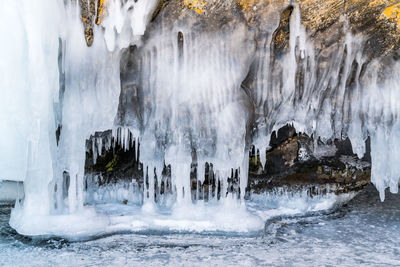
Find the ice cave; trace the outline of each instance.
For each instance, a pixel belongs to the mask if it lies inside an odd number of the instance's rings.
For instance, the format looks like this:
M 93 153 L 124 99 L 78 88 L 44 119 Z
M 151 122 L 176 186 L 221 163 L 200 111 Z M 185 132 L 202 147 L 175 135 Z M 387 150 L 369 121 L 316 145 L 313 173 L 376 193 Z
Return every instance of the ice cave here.
M 3 0 L 0 12 L 0 266 L 89 266 L 106 264 L 113 266 L 149 264 L 154 265 L 268 265 L 277 266 L 342 265 L 395 266 L 400 264 L 400 199 L 398 195 L 400 172 L 400 34 L 400 1 L 391 0 L 14 0 Z M 58 251 L 70 259 L 69 263 L 57 257 Z M 329 253 L 324 245 L 334 247 L 334 253 Z M 131 248 L 123 252 L 116 247 Z M 141 245 L 143 253 L 134 249 Z M 344 236 L 357 242 L 347 242 Z

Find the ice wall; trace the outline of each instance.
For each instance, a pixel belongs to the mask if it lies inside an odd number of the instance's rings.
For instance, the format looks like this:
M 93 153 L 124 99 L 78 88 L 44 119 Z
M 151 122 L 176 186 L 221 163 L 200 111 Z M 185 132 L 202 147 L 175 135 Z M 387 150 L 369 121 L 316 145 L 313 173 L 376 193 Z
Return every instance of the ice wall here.
M 48 185 L 53 177 L 53 160 L 55 156 L 54 150 L 56 145 L 54 135 L 55 127 L 52 102 L 56 100 L 58 85 L 58 69 L 57 65 L 60 16 L 58 1 L 41 1 L 37 3 L 30 1 L 7 1 L 1 11 L 2 21 L 0 28 L 2 39 L 0 52 L 1 56 L 0 69 L 1 77 L 0 86 L 2 94 L 0 102 L 1 135 L 0 142 L 0 179 L 19 180 L 25 180 L 25 198 L 24 205 L 27 209 L 39 214 L 48 212 L 51 203 L 48 192 Z
M 28 88 L 29 82 L 28 72 L 26 63 L 28 59 L 26 35 L 23 22 L 21 18 L 23 12 L 19 10 L 19 6 L 17 1 L 11 1 L 0 12 L 5 21 L 9 21 L 9 24 L 3 23 L 0 24 L 0 32 L 1 36 L 9 36 L 9 42 L 3 42 L 0 51 L 0 56 L 2 60 L 0 62 L 0 84 L 2 95 L 0 101 L 0 115 L 2 138 L 0 138 L 0 169 L 0 179 L 24 180 L 27 164 L 27 153 L 29 130 L 28 126 L 30 122 L 29 117 L 29 107 L 25 97 L 29 92 Z M 13 24 L 13 28 L 9 27 Z
M 118 105 L 118 98 L 120 91 L 119 69 L 120 51 L 123 47 L 119 42 L 112 50 L 106 45 L 112 38 L 104 34 L 103 27 L 94 28 L 94 34 L 97 38 L 92 47 L 88 48 L 83 37 L 83 28 L 79 6 L 76 2 L 52 1 L 43 0 L 39 3 L 28 1 L 16 1 L 6 6 L 2 13 L 13 25 L 1 24 L 1 32 L 4 36 L 10 35 L 12 39 L 11 43 L 2 42 L 2 73 L 4 77 L 0 85 L 5 92 L 0 111 L 2 122 L 1 130 L 5 138 L 1 138 L 0 144 L 2 151 L 0 178 L 13 180 L 24 179 L 25 195 L 23 202 L 17 203 L 10 222 L 15 228 L 27 233 L 34 231 L 35 223 L 31 222 L 41 217 L 45 221 L 48 215 L 55 214 L 73 213 L 82 209 L 84 200 L 83 181 L 85 158 L 85 142 L 94 131 L 112 129 Z M 126 29 L 125 20 L 129 20 L 132 31 L 119 35 L 117 31 L 113 39 L 125 39 L 129 44 L 139 41 L 137 34 L 143 34 L 146 21 L 154 8 L 154 0 L 150 6 L 151 1 L 130 2 L 137 7 L 136 11 L 124 14 L 122 27 Z M 106 31 L 115 31 L 115 25 L 106 25 Z M 115 2 L 109 1 L 111 7 Z
M 12 226 L 26 233 L 34 230 L 30 219 L 57 214 L 73 214 L 82 210 L 85 202 L 84 171 L 86 152 L 85 142 L 94 132 L 113 129 L 113 138 L 127 147 L 130 141 L 140 142 L 140 159 L 144 167 L 144 207 L 154 211 L 156 183 L 160 183 L 161 172 L 165 165 L 170 165 L 174 196 L 178 207 L 190 207 L 194 201 L 191 197 L 190 173 L 192 164 L 196 164 L 198 183 L 204 180 L 206 163 L 212 164 L 212 170 L 221 186 L 224 198 L 242 200 L 247 185 L 248 149 L 252 143 L 258 147 L 263 163 L 271 132 L 288 123 L 293 123 L 296 129 L 325 141 L 335 138 L 350 138 L 355 152 L 361 157 L 365 152 L 365 139 L 371 136 L 372 180 L 384 199 L 384 189 L 389 186 L 392 192 L 397 192 L 400 171 L 396 163 L 400 156 L 396 149 L 399 131 L 397 98 L 399 85 L 398 63 L 389 73 L 378 60 L 368 63 L 362 73 L 366 59 L 362 56 L 363 36 L 352 36 L 348 30 L 343 39 L 338 41 L 334 55 L 324 59 L 315 49 L 301 23 L 299 9 L 296 4 L 291 15 L 288 49 L 278 56 L 270 46 L 276 25 L 266 27 L 264 39 L 254 41 L 254 33 L 243 23 L 231 23 L 219 28 L 200 29 L 194 16 L 181 23 L 154 26 L 146 38 L 142 38 L 157 1 L 107 1 L 108 13 L 101 26 L 94 26 L 94 43 L 89 49 L 85 43 L 79 8 L 75 2 L 42 0 L 38 2 L 20 0 L 11 2 L 0 10 L 0 14 L 8 23 L 0 23 L 0 33 L 11 41 L 0 43 L 0 87 L 3 93 L 0 102 L 0 149 L 0 179 L 25 180 L 25 200 L 15 206 L 11 220 Z M 240 193 L 233 198 L 227 194 L 228 179 L 232 177 L 238 171 Z M 126 76 L 120 73 L 126 50 L 131 52 L 132 59 L 127 66 Z M 250 87 L 243 83 L 250 71 L 255 74 Z M 92 146 L 101 154 L 103 139 Z M 225 5 L 234 3 L 226 0 Z

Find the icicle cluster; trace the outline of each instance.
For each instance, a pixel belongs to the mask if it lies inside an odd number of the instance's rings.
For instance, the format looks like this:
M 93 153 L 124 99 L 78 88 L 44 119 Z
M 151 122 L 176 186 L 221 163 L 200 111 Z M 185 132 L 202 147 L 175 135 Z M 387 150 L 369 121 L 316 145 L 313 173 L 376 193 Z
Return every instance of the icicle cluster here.
M 129 46 L 132 42 L 139 41 L 138 36 L 142 36 L 145 32 L 147 24 L 151 18 L 152 12 L 155 8 L 159 0 L 123 1 L 117 0 L 108 0 L 106 3 L 106 9 L 107 15 L 102 23 L 101 23 L 105 30 L 104 38 L 108 49 L 112 51 L 117 48 L 123 48 Z
M 110 37 L 105 36 L 100 26 L 95 28 L 95 34 L 98 38 L 89 49 L 84 38 L 79 6 L 76 2 L 52 1 L 42 0 L 34 3 L 30 1 L 18 1 L 6 6 L 1 12 L 10 24 L 2 23 L 0 29 L 4 36 L 12 36 L 15 41 L 1 43 L 4 62 L 4 78 L 0 83 L 1 88 L 10 92 L 1 101 L 2 133 L 10 134 L 9 138 L 1 138 L 2 155 L 8 157 L 0 171 L 0 179 L 24 180 L 25 198 L 22 205 L 17 205 L 13 212 L 10 223 L 21 232 L 31 233 L 35 224 L 29 221 L 51 214 L 80 212 L 85 200 L 83 179 L 86 151 L 84 143 L 95 131 L 102 131 L 113 128 L 120 90 L 119 68 L 120 50 L 110 51 L 103 40 L 110 42 Z M 145 25 L 154 8 L 155 0 L 151 6 L 149 1 L 135 1 L 135 16 L 131 17 L 132 28 L 133 32 L 129 32 L 129 40 L 135 39 L 134 34 L 143 33 Z M 110 9 L 118 1 L 110 2 Z M 113 38 L 124 39 L 121 35 Z M 102 150 L 100 141 L 98 151 Z M 126 11 L 125 17 L 131 13 Z
M 394 69 L 383 81 L 378 81 L 378 76 L 382 69 L 378 59 L 369 64 L 366 71 L 361 78 L 361 71 L 367 60 L 362 56 L 363 48 L 363 41 L 362 36 L 352 36 L 348 31 L 344 38 L 344 42 L 340 43 L 334 56 L 330 57 L 328 62 L 320 63 L 325 60 L 321 55 L 316 55 L 313 44 L 307 38 L 305 30 L 301 25 L 299 8 L 295 6 L 290 23 L 290 31 L 289 52 L 276 61 L 280 63 L 271 64 L 270 47 L 271 35 L 266 35 L 266 45 L 261 47 L 259 53 L 255 98 L 259 116 L 258 121 L 258 131 L 255 137 L 255 145 L 260 148 L 261 159 L 266 158 L 263 154 L 271 133 L 287 123 L 293 123 L 297 131 L 313 135 L 315 140 L 319 138 L 324 141 L 349 137 L 354 151 L 361 159 L 366 151 L 365 147 L 367 136 L 371 137 L 372 172 L 371 179 L 380 193 L 381 199 L 384 200 L 384 191 L 389 186 L 392 193 L 397 193 L 400 175 L 396 164 L 391 164 L 399 158 L 395 148 L 398 137 L 397 124 L 396 120 L 399 107 L 394 101 L 399 93 L 399 72 L 396 63 Z

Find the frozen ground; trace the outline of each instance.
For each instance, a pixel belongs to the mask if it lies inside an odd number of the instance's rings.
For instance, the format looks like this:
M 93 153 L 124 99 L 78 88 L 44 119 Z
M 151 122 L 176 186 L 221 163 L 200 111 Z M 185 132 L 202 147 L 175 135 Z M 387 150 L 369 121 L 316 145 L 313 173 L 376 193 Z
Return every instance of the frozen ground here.
M 376 189 L 371 186 L 358 195 L 345 206 L 329 212 L 312 212 L 305 215 L 282 216 L 268 220 L 264 230 L 245 234 L 220 232 L 208 233 L 197 233 L 149 230 L 134 233 L 128 232 L 102 236 L 90 240 L 70 241 L 58 238 L 48 239 L 33 239 L 21 236 L 8 226 L 11 204 L 0 205 L 0 266 L 154 266 L 166 265 L 175 266 L 188 265 L 192 266 L 203 265 L 233 265 L 246 266 L 263 265 L 286 266 L 327 266 L 331 265 L 350 266 L 400 266 L 400 196 L 388 193 L 385 202 L 380 202 Z M 290 206 L 290 202 L 285 200 L 279 203 Z M 252 209 L 257 209 L 257 205 L 253 205 Z

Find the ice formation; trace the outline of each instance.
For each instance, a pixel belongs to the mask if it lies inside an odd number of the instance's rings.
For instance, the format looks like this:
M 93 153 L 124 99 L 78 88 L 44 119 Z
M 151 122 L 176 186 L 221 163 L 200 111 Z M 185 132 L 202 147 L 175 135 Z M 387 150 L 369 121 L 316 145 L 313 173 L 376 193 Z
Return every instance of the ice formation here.
M 105 149 L 111 149 L 118 141 L 125 149 L 135 145 L 137 156 L 143 164 L 145 183 L 142 193 L 144 217 L 156 212 L 155 185 L 160 182 L 164 166 L 170 166 L 174 197 L 174 213 L 189 214 L 191 209 L 203 210 L 204 201 L 191 196 L 190 174 L 192 163 L 196 163 L 196 180 L 204 181 L 206 164 L 212 164 L 212 170 L 221 185 L 222 209 L 230 209 L 237 215 L 234 220 L 246 215 L 244 195 L 247 184 L 249 148 L 253 143 L 259 150 L 264 165 L 271 132 L 288 123 L 293 123 L 296 129 L 325 141 L 335 138 L 350 138 L 354 150 L 361 158 L 364 154 L 366 137 L 371 136 L 372 179 L 383 199 L 385 188 L 390 187 L 391 193 L 397 193 L 400 169 L 396 163 L 400 158 L 397 148 L 400 126 L 397 122 L 400 72 L 397 64 L 384 79 L 377 79 L 381 67 L 378 61 L 370 63 L 361 81 L 360 75 L 364 60 L 362 54 L 363 38 L 347 33 L 344 42 L 339 45 L 336 56 L 328 61 L 323 69 L 318 68 L 318 58 L 301 22 L 299 8 L 295 5 L 290 21 L 289 51 L 280 57 L 271 56 L 271 38 L 277 25 L 266 25 L 264 45 L 255 46 L 252 33 L 244 25 L 238 24 L 226 30 L 196 32 L 193 24 L 154 28 L 144 43 L 142 36 L 157 4 L 156 0 L 120 1 L 107 1 L 108 15 L 100 26 L 94 27 L 95 40 L 89 48 L 82 37 L 83 28 L 78 5 L 73 2 L 51 0 L 29 1 L 10 1 L 0 11 L 1 18 L 9 23 L 0 23 L 0 34 L 10 39 L 0 44 L 0 87 L 3 93 L 0 102 L 0 152 L 0 179 L 24 180 L 25 196 L 23 202 L 18 202 L 12 214 L 11 225 L 21 233 L 30 234 L 57 233 L 54 229 L 48 230 L 65 220 L 69 221 L 73 231 L 110 227 L 106 218 L 96 220 L 95 211 L 84 206 L 88 197 L 94 201 L 127 198 L 137 201 L 129 192 L 136 188 L 133 184 L 100 194 L 86 191 L 84 186 L 86 141 L 94 132 L 112 129 L 113 140 L 96 139 L 91 148 L 95 157 Z M 238 195 L 227 194 L 228 179 L 237 171 L 239 179 Z M 120 62 L 132 52 L 135 61 L 127 63 L 129 77 L 120 76 Z M 254 91 L 248 91 L 242 83 L 251 70 L 255 74 Z M 248 217 L 250 227 L 259 227 L 259 220 Z M 90 218 L 80 228 L 76 225 L 83 223 L 75 217 Z M 216 217 L 216 224 L 225 225 Z M 123 77 L 126 86 L 120 86 Z M 214 230 L 213 225 L 203 229 Z

